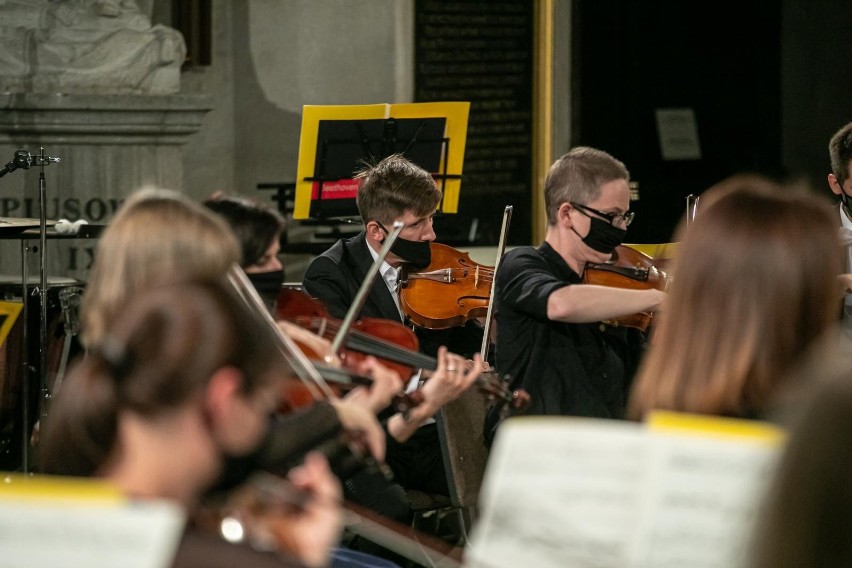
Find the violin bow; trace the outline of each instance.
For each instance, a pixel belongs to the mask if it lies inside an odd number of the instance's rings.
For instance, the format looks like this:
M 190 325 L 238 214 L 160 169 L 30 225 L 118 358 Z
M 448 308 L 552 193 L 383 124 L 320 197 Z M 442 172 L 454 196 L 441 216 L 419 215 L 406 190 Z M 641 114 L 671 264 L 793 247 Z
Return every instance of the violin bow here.
M 276 345 L 281 353 L 310 393 L 314 399 L 336 399 L 336 395 L 311 362 L 291 338 L 280 329 L 261 298 L 241 267 L 234 264 L 228 274 L 228 280 L 235 290 L 246 303 L 257 311 L 273 331 L 276 339 Z
M 480 352 L 483 361 L 487 361 L 488 354 L 490 346 L 490 333 L 493 315 L 494 299 L 497 271 L 506 246 L 506 238 L 511 220 L 513 208 L 511 205 L 507 205 L 504 210 L 500 236 L 498 246 L 496 261 L 493 269 L 489 303 L 486 315 L 486 319 L 483 334 L 483 339 Z
M 694 222 L 700 197 L 693 194 L 690 194 L 685 197 L 686 203 L 686 225 L 688 226 Z
M 339 354 L 352 326 L 355 322 L 364 304 L 374 282 L 377 276 L 381 265 L 387 256 L 393 244 L 404 227 L 403 223 L 399 221 L 395 221 L 392 229 L 379 252 L 376 259 L 368 271 L 332 343 L 331 350 L 332 353 Z

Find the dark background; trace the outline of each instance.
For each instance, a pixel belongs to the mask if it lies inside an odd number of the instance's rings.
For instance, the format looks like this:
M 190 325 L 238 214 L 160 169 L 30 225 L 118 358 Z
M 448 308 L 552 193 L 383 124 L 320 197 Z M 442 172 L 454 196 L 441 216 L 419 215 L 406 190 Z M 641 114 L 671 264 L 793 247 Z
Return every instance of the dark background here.
M 804 180 L 828 199 L 825 177 L 829 170 L 827 143 L 833 132 L 852 119 L 852 107 L 849 103 L 852 37 L 845 22 L 852 21 L 852 3 L 845 0 L 791 0 L 699 3 L 670 0 L 643 2 L 628 0 L 573 0 L 567 13 L 571 22 L 556 21 L 556 34 L 571 30 L 570 55 L 556 54 L 555 83 L 570 75 L 570 117 L 556 116 L 556 121 L 570 122 L 570 140 L 554 140 L 557 149 L 586 144 L 603 149 L 624 161 L 638 185 L 640 199 L 632 205 L 638 214 L 627 238 L 632 242 L 667 242 L 685 207 L 685 196 L 699 193 L 735 172 L 756 172 L 787 180 Z M 458 215 L 438 220 L 437 232 L 451 244 L 495 245 L 503 205 L 515 205 L 509 244 L 531 243 L 531 177 L 532 90 L 517 82 L 522 77 L 532 87 L 533 1 L 416 0 L 416 100 L 447 100 L 453 93 L 472 101 L 471 125 Z M 698 160 L 663 161 L 655 118 L 656 108 L 690 108 L 695 114 L 702 155 Z M 484 63 L 477 67 L 464 66 L 472 56 Z M 472 94 L 468 87 L 474 79 L 482 88 Z M 476 49 L 467 49 L 472 37 L 478 41 Z
M 781 147 L 781 3 L 763 0 L 739 3 L 734 12 L 714 3 L 700 10 L 690 2 L 626 2 L 575 0 L 573 18 L 573 96 L 572 145 L 587 145 L 606 150 L 624 162 L 639 185 L 640 199 L 631 206 L 638 213 L 628 235 L 631 242 L 665 242 L 671 238 L 672 229 L 685 208 L 685 196 L 699 193 L 714 183 L 736 172 L 758 172 L 776 176 L 783 174 Z M 690 108 L 695 112 L 702 159 L 667 161 L 661 155 L 654 110 L 662 108 Z

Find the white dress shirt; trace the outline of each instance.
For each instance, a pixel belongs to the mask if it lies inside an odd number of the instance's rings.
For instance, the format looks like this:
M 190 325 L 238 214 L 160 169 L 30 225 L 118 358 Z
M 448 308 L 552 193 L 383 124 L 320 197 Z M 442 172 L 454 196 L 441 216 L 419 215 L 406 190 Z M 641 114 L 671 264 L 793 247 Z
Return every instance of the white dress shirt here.
M 839 208 L 839 212 L 841 221 L 840 238 L 847 251 L 847 263 L 846 267 L 847 273 L 852 273 L 852 220 L 850 220 L 841 202 Z M 844 302 L 844 312 L 842 326 L 844 333 L 848 336 L 852 337 L 852 294 L 846 294 Z
M 400 322 L 404 322 L 404 316 L 400 304 L 398 283 L 400 268 L 394 268 L 385 261 L 383 261 L 379 270 L 383 280 L 388 288 L 400 314 Z M 405 392 L 409 393 L 417 389 L 419 385 L 422 371 L 417 369 L 406 387 Z M 378 259 L 378 254 L 368 243 L 367 247 L 374 262 Z M 434 420 L 430 419 L 427 423 L 431 423 Z

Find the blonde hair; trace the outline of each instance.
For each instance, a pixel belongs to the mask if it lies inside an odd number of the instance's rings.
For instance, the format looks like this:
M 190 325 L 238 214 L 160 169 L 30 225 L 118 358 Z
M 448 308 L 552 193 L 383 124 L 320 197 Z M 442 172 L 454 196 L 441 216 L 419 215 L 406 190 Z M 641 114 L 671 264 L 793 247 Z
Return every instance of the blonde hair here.
M 706 414 L 751 417 L 762 412 L 784 377 L 813 343 L 838 319 L 840 306 L 837 276 L 841 271 L 843 257 L 835 222 L 828 204 L 803 191 L 782 187 L 759 176 L 736 176 L 707 191 L 694 223 L 677 231 L 682 237 L 673 269 L 673 284 L 646 357 L 640 367 L 629 404 L 629 417 L 640 418 L 653 408 Z
M 169 190 L 146 188 L 135 193 L 126 200 L 100 239 L 81 309 L 81 317 L 83 328 L 82 338 L 84 345 L 90 346 L 99 342 L 113 318 L 131 302 L 138 293 L 155 284 L 221 279 L 233 265 L 239 261 L 239 245 L 225 222 L 203 207 L 180 194 Z

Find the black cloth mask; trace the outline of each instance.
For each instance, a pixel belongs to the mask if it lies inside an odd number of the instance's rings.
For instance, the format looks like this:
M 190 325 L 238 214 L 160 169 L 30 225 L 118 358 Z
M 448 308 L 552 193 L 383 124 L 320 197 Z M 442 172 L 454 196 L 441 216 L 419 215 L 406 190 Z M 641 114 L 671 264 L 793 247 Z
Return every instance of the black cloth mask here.
M 266 305 L 270 307 L 274 305 L 284 282 L 284 269 L 271 271 L 247 274 L 248 279 L 264 301 Z
M 627 230 L 616 227 L 607 221 L 594 217 L 588 216 L 591 222 L 589 231 L 585 238 L 580 237 L 585 244 L 594 250 L 603 254 L 611 254 L 617 246 L 621 244 L 627 233 Z M 579 236 L 579 234 L 572 226 L 572 230 Z
M 258 292 L 263 295 L 265 294 L 276 295 L 280 290 L 283 284 L 285 275 L 283 269 L 271 271 L 247 274 L 249 280 Z
M 423 269 L 429 266 L 431 262 L 431 241 L 414 241 L 397 237 L 390 249 L 394 254 L 417 269 Z M 377 223 L 385 232 L 389 234 L 389 232 L 381 223 Z

